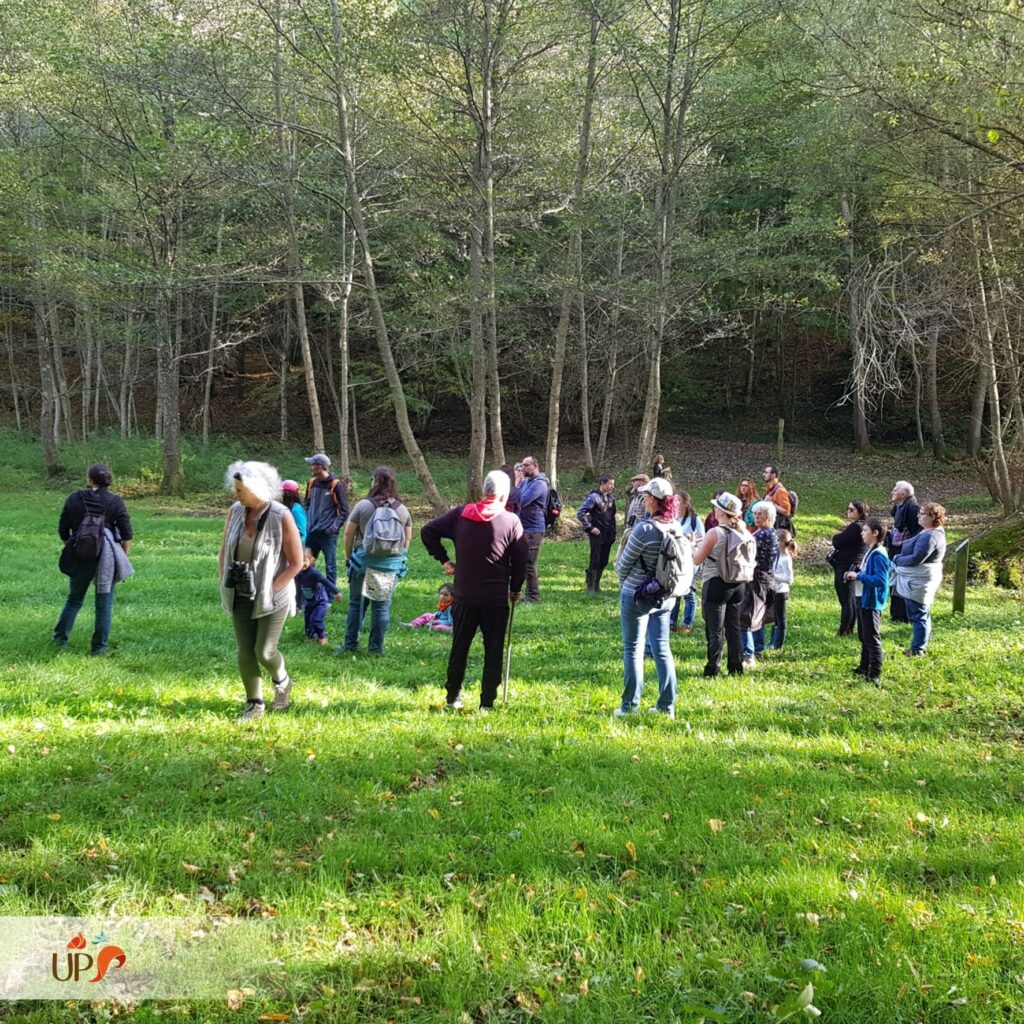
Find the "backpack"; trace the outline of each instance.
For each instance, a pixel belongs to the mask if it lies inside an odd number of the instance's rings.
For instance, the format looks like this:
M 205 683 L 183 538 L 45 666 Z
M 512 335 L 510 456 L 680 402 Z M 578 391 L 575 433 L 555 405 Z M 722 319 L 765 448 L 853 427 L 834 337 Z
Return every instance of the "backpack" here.
M 105 539 L 106 519 L 102 511 L 98 513 L 94 509 L 90 509 L 86 491 L 82 491 L 82 501 L 86 513 L 75 534 L 74 548 L 76 558 L 80 560 L 97 561 L 101 556 Z
M 387 557 L 401 554 L 405 549 L 405 527 L 394 506 L 389 501 L 378 504 L 367 523 L 362 542 L 365 553 L 370 556 Z
M 563 509 L 563 504 L 556 489 L 549 485 L 547 498 L 545 507 L 544 520 L 546 529 L 552 529 L 558 521 Z
M 745 583 L 753 580 L 756 561 L 756 540 L 746 529 L 734 530 L 719 523 L 719 529 L 725 530 L 725 540 L 723 556 L 718 568 L 721 579 L 727 583 Z
M 790 490 L 788 492 L 791 505 L 791 518 L 796 516 L 798 509 L 799 499 L 796 491 Z
M 691 546 L 685 542 L 685 536 L 676 528 L 670 527 L 661 531 L 663 535 L 653 573 L 647 566 L 641 554 L 640 560 L 641 566 L 647 575 L 647 579 L 639 585 L 634 596 L 646 603 L 659 606 L 666 600 L 683 596 L 691 590 L 694 572 Z

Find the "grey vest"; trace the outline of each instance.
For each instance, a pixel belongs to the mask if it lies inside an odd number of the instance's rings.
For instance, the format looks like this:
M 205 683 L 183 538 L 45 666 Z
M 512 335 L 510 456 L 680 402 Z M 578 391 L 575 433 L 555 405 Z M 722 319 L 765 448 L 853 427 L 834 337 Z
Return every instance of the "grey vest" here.
M 295 614 L 295 587 L 291 581 L 279 591 L 273 591 L 273 581 L 286 565 L 283 549 L 283 517 L 290 516 L 289 509 L 273 500 L 263 518 L 262 526 L 258 526 L 252 563 L 256 581 L 252 618 L 259 618 L 289 607 L 289 615 Z M 225 541 L 225 568 L 233 560 L 237 542 L 244 528 L 245 508 L 239 501 L 232 505 L 229 514 L 229 524 Z M 229 614 L 233 611 L 235 589 L 225 587 L 222 579 L 221 586 L 222 605 Z

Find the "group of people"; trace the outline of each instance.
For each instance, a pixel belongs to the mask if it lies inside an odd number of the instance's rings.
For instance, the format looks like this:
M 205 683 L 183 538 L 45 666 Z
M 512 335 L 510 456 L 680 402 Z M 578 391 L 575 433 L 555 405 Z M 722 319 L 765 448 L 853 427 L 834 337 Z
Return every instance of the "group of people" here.
M 222 605 L 232 620 L 246 701 L 243 720 L 264 715 L 263 674 L 268 673 L 273 689 L 272 711 L 290 707 L 292 684 L 278 645 L 285 623 L 302 605 L 307 638 L 326 645 L 326 615 L 331 603 L 344 597 L 337 583 L 339 535 L 342 539 L 348 598 L 345 638 L 337 653 L 355 652 L 369 611 L 369 652 L 383 656 L 394 590 L 407 571 L 413 528 L 411 515 L 400 499 L 395 473 L 386 465 L 375 468 L 367 495 L 349 510 L 345 483 L 331 472 L 329 456 L 319 452 L 306 459 L 311 475 L 303 490 L 265 462 L 239 461 L 229 466 L 225 480 L 235 499 L 227 513 L 218 560 Z M 692 633 L 699 591 L 707 649 L 704 676 L 718 676 L 724 653 L 729 674 L 741 674 L 787 641 L 787 604 L 793 580 L 795 494 L 784 488 L 775 465 L 762 471 L 763 497 L 750 477 L 740 482 L 737 494 L 717 490 L 706 518 L 699 517 L 687 492 L 676 493 L 667 475 L 632 477 L 615 567 L 619 588 L 624 681 L 617 717 L 633 714 L 640 707 L 645 655 L 654 659 L 659 696 L 651 711 L 674 717 L 677 689 L 676 670 L 669 641 L 672 630 Z M 438 608 L 408 623 L 451 632 L 445 707 L 460 709 L 468 654 L 477 631 L 485 647 L 480 710 L 492 708 L 500 685 L 503 644 L 515 604 L 540 602 L 538 557 L 546 530 L 550 484 L 534 456 L 486 475 L 480 500 L 460 505 L 423 525 L 420 534 L 424 548 L 453 579 L 439 588 Z M 829 558 L 840 608 L 839 637 L 859 636 L 862 650 L 856 673 L 877 680 L 882 670 L 881 618 L 893 578 L 892 619 L 912 623 L 911 656 L 925 653 L 931 633 L 931 607 L 943 575 L 945 509 L 934 501 L 918 506 L 911 484 L 900 480 L 893 489 L 892 526 L 889 530 L 861 498 L 849 502 L 846 527 L 835 534 Z M 69 495 L 61 515 L 62 566 L 70 577 L 69 595 L 54 631 L 54 644 L 66 645 L 90 582 L 97 592 L 93 654 L 107 653 L 115 584 L 133 572 L 127 558 L 133 533 L 124 501 L 110 491 L 112 476 L 106 465 L 90 466 L 86 489 Z M 614 477 L 604 475 L 576 513 L 591 547 L 585 575 L 587 594 L 597 596 L 618 535 Z M 662 579 L 670 579 L 671 593 L 659 588 Z M 323 553 L 324 573 L 315 567 Z

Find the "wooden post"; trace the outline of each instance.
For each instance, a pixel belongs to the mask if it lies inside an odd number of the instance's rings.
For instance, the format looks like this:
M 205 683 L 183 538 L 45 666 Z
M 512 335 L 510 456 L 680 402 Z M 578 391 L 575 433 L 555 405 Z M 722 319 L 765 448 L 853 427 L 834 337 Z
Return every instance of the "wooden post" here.
M 969 539 L 964 539 L 955 547 L 955 576 L 952 609 L 953 613 L 964 614 L 969 555 Z
M 784 438 L 784 428 L 785 420 L 781 416 L 778 421 L 778 427 L 776 449 L 776 464 L 780 467 L 783 460 Z

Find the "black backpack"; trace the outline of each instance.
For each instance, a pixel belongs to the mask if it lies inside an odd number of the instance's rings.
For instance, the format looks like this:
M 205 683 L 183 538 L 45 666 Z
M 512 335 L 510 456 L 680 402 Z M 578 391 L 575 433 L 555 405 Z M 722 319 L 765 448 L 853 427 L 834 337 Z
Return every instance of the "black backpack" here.
M 97 512 L 94 508 L 90 508 L 88 492 L 82 491 L 81 495 L 86 514 L 75 533 L 74 544 L 76 559 L 93 561 L 98 560 L 102 553 L 105 536 L 106 518 L 102 511 Z
M 791 506 L 791 518 L 796 516 L 798 510 L 799 500 L 797 493 L 792 490 L 788 490 Z
M 549 485 L 544 518 L 546 529 L 552 529 L 558 521 L 563 509 L 563 504 L 556 489 Z

